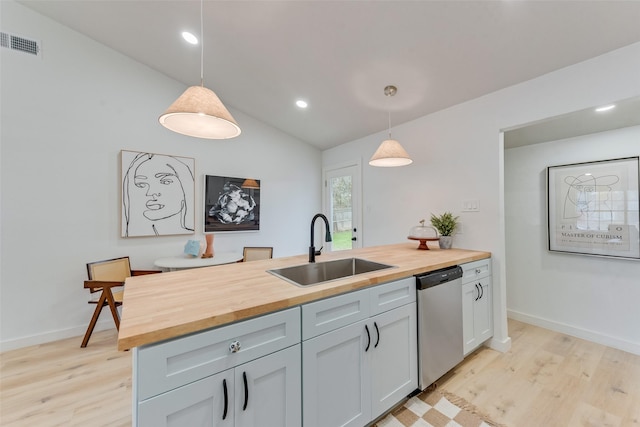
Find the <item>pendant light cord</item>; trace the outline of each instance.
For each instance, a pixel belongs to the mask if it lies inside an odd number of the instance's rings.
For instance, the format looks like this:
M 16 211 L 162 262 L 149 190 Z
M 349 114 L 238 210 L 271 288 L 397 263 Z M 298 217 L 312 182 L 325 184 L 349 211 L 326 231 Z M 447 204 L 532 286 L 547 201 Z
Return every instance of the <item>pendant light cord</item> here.
M 394 96 L 397 92 L 397 88 L 393 85 L 389 85 L 384 88 L 384 92 L 385 96 L 390 97 Z M 391 127 L 390 110 L 391 108 L 389 106 L 388 113 L 388 129 L 389 139 L 391 139 Z
M 200 20 L 201 28 L 201 71 L 201 86 L 204 87 L 203 81 L 204 67 L 204 42 L 203 21 L 203 4 L 204 0 L 201 0 Z

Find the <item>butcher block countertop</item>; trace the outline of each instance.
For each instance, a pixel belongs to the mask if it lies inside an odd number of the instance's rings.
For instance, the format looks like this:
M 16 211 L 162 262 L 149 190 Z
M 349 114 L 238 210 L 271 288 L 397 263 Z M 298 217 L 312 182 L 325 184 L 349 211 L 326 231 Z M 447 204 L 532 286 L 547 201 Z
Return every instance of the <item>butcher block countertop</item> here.
M 124 350 L 173 338 L 295 306 L 331 296 L 437 269 L 491 257 L 489 252 L 455 249 L 442 250 L 438 249 L 418 250 L 415 242 L 325 253 L 316 257 L 316 262 L 355 257 L 395 266 L 395 268 L 381 270 L 306 287 L 298 287 L 265 271 L 308 263 L 308 255 L 303 255 L 242 263 L 238 263 L 127 278 L 126 282 L 121 323 L 118 336 L 118 350 Z

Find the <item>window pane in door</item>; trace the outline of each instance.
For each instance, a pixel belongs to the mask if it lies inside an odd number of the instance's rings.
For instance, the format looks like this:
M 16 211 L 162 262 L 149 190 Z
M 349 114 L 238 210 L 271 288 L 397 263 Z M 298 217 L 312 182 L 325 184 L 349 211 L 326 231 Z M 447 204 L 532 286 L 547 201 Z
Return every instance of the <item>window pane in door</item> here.
M 353 212 L 352 205 L 352 177 L 349 175 L 330 178 L 331 204 L 332 232 L 332 251 L 352 249 L 352 229 L 353 231 L 352 216 Z

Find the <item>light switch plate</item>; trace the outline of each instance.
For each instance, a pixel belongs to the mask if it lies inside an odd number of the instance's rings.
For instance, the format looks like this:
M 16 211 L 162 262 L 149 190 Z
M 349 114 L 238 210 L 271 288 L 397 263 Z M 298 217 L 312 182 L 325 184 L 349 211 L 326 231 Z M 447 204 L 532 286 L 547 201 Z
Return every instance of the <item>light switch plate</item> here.
M 479 207 L 479 200 L 477 199 L 466 199 L 468 200 L 463 200 L 462 205 L 462 211 L 465 212 L 479 212 L 480 208 Z

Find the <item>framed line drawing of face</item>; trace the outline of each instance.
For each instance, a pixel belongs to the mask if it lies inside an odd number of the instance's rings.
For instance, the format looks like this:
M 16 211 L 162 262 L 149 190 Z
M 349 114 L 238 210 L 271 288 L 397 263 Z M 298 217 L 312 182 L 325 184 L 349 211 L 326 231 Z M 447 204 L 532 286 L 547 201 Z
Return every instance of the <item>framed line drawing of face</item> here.
M 640 157 L 629 157 L 553 166 L 547 167 L 547 199 L 548 247 L 549 251 L 586 255 L 604 256 L 640 260 L 640 172 Z
M 205 175 L 204 218 L 204 232 L 256 231 L 260 230 L 260 180 L 249 178 L 241 178 Z
M 160 154 L 122 150 L 121 155 L 122 217 L 121 236 L 128 237 L 194 234 L 195 210 L 195 160 L 191 158 Z

